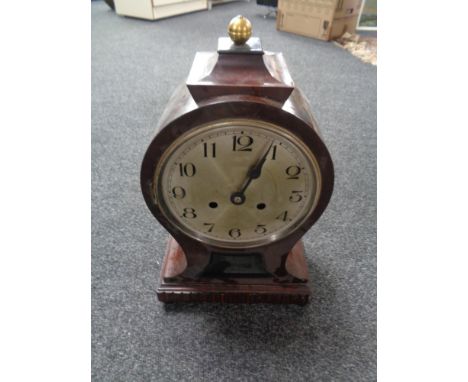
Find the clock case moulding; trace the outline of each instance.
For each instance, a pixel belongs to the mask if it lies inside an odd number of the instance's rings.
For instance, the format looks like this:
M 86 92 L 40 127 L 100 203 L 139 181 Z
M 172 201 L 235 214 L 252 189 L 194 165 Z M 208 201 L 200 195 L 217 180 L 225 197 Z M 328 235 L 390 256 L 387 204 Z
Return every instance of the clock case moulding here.
M 187 82 L 179 86 L 172 96 L 160 120 L 156 133 L 145 155 L 141 170 L 141 186 L 145 201 L 153 214 L 170 234 L 160 277 L 160 282 L 157 292 L 159 300 L 165 302 L 188 302 L 193 301 L 255 303 L 260 302 L 306 304 L 310 295 L 308 270 L 301 238 L 323 213 L 330 199 L 333 190 L 334 174 L 332 159 L 323 141 L 307 101 L 299 89 L 293 83 L 282 54 L 263 51 L 258 38 L 252 37 L 244 46 L 238 47 L 223 38 L 219 39 L 218 52 L 197 52 Z M 259 120 L 282 126 L 305 143 L 316 157 L 322 179 L 319 199 L 314 210 L 298 228 L 286 236 L 270 244 L 248 249 L 225 249 L 206 244 L 192 238 L 181 232 L 166 217 L 155 203 L 152 195 L 154 174 L 159 160 L 166 149 L 180 136 L 190 130 L 209 123 L 228 119 L 248 119 Z M 216 273 L 216 266 L 221 262 L 235 262 L 243 269 L 242 273 Z

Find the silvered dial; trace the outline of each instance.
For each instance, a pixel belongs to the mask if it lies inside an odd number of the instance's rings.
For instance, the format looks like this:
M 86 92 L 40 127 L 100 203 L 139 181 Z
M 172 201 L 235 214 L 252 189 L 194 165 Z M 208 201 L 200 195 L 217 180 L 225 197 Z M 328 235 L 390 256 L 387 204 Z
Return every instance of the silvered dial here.
M 320 189 L 320 176 L 315 157 L 303 143 L 284 129 L 264 122 L 249 120 L 234 120 L 214 123 L 197 129 L 178 138 L 165 152 L 155 172 L 154 185 L 154 198 L 166 216 L 178 229 L 197 240 L 222 247 L 253 247 L 279 239 L 290 233 L 308 217 L 315 206 Z

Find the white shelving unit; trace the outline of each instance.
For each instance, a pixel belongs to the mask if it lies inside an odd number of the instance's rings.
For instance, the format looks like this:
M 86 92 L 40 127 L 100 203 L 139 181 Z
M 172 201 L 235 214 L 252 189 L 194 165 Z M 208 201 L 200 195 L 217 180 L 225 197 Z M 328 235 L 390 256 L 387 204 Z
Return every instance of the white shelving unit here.
M 195 11 L 208 9 L 208 0 L 114 0 L 116 13 L 123 16 L 127 16 L 151 20 L 154 20 Z
M 213 5 L 216 5 L 226 3 L 237 1 L 241 1 L 239 0 L 208 0 L 208 9 L 210 9 L 211 10 Z M 250 0 L 246 0 L 244 1 L 250 2 Z

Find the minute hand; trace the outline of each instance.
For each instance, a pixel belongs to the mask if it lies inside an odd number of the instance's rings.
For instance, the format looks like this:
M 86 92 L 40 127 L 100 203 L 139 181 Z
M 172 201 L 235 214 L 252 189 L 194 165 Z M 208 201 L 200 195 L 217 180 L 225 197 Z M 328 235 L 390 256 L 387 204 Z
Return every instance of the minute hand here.
M 240 190 L 241 191 L 236 192 L 231 195 L 231 199 L 234 204 L 242 204 L 245 200 L 244 194 L 247 188 L 250 184 L 252 180 L 260 177 L 262 168 L 271 149 L 273 145 L 272 141 L 269 146 L 268 146 L 263 154 L 257 162 L 249 170 L 246 178 Z
M 273 142 L 272 142 L 258 161 L 253 167 L 251 167 L 248 173 L 248 177 L 244 183 L 241 189 L 240 193 L 244 193 L 251 181 L 260 177 L 262 168 L 265 162 L 271 148 L 273 144 Z

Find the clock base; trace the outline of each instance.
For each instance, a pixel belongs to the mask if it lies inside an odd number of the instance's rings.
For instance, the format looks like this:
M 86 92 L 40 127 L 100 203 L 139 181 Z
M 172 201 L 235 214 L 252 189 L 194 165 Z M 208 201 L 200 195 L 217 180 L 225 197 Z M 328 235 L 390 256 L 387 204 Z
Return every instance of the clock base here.
M 261 274 L 232 274 L 220 276 L 210 275 L 194 280 L 185 280 L 173 277 L 176 270 L 182 270 L 186 265 L 186 260 L 184 252 L 177 242 L 171 237 L 168 244 L 161 272 L 160 283 L 157 292 L 158 300 L 165 303 L 190 302 L 233 303 L 244 303 L 248 304 L 257 303 L 292 304 L 304 305 L 309 301 L 310 291 L 307 280 L 308 272 L 302 242 L 298 242 L 288 254 L 286 266 L 302 274 L 302 281 L 288 281 L 276 282 L 272 276 Z

